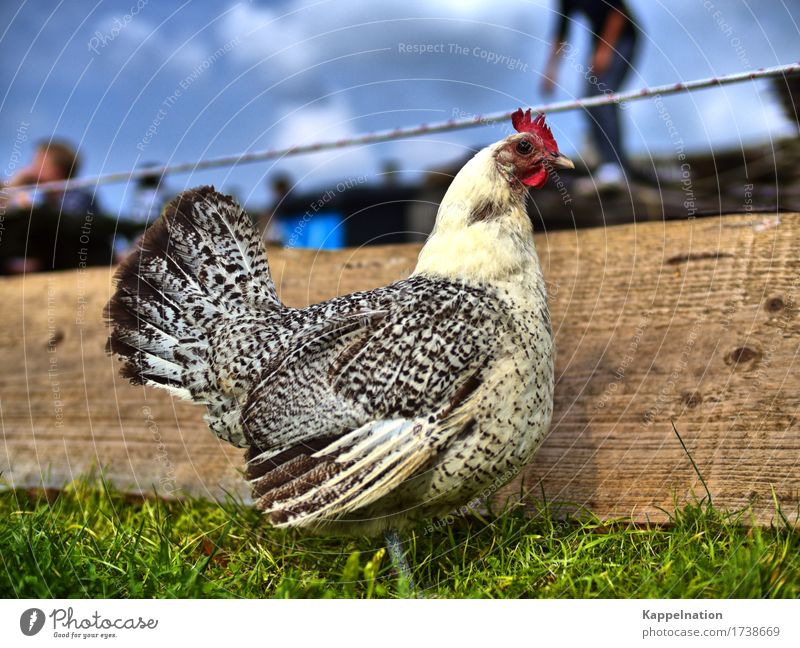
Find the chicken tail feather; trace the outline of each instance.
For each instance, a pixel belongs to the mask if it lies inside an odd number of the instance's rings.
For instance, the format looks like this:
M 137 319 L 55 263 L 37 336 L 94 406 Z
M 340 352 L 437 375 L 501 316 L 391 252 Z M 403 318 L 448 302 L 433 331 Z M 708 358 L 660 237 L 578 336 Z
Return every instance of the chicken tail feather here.
M 231 197 L 220 194 L 209 186 L 182 193 L 169 203 L 160 217 L 145 233 L 137 249 L 120 266 L 115 275 L 116 289 L 104 312 L 111 329 L 106 350 L 121 356 L 124 362 L 122 374 L 133 382 L 167 389 L 177 396 L 209 404 L 211 428 L 221 437 L 237 445 L 244 445 L 244 439 L 237 418 L 216 420 L 214 411 L 230 411 L 229 402 L 235 403 L 235 385 L 220 385 L 216 372 L 209 370 L 211 341 L 234 322 L 247 321 L 282 308 L 271 277 L 263 242 L 248 216 Z

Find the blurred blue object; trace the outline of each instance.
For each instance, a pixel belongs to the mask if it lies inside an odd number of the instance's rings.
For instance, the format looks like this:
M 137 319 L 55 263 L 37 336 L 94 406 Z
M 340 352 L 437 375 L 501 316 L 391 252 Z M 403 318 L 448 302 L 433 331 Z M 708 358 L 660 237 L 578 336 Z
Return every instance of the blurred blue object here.
M 280 216 L 277 230 L 281 244 L 287 247 L 307 248 L 322 250 L 337 250 L 343 248 L 345 244 L 345 233 L 342 215 L 336 211 L 318 212 L 314 215 Z

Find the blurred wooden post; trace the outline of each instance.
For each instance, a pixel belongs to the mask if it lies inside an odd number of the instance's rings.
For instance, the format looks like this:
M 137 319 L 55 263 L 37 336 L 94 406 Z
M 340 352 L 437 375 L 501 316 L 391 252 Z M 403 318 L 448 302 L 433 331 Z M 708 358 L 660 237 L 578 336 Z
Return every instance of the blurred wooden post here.
M 705 493 L 670 424 L 674 421 L 720 508 L 751 507 L 758 522 L 774 520 L 773 490 L 786 515 L 797 522 L 800 491 L 800 392 L 795 364 L 799 346 L 800 215 L 752 215 L 541 234 L 536 241 L 548 283 L 557 342 L 557 401 L 552 430 L 524 477 L 524 488 L 536 499 L 543 490 L 549 502 L 572 502 L 604 517 L 629 515 L 638 520 L 664 520 L 674 502 Z M 247 495 L 241 475 L 242 453 L 215 439 L 202 423 L 202 410 L 157 391 L 130 386 L 118 376 L 116 363 L 102 352 L 106 333 L 100 314 L 112 288 L 108 268 L 0 279 L 4 323 L 0 331 L 0 419 L 3 437 L 0 453 L 1 478 L 9 484 L 60 486 L 100 464 L 116 486 L 130 491 L 222 497 L 226 491 Z M 419 245 L 362 248 L 327 254 L 296 250 L 270 250 L 273 273 L 284 301 L 295 307 L 356 290 L 372 288 L 409 275 L 414 265 Z M 517 481 L 499 495 L 520 492 Z

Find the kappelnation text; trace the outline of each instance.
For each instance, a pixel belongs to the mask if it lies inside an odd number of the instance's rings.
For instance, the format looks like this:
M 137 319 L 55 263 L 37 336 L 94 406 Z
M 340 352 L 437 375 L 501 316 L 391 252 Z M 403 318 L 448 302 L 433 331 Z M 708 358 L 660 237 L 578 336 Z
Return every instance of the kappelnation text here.
M 720 620 L 724 617 L 721 612 L 701 611 L 691 611 L 681 610 L 674 612 L 658 612 L 644 609 L 642 618 L 645 620 L 653 620 L 659 622 L 669 622 L 675 620 Z

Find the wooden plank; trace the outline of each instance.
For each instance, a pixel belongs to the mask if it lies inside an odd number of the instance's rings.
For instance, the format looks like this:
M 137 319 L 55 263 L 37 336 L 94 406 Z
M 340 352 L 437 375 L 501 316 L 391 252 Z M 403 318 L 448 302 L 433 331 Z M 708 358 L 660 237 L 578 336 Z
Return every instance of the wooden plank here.
M 665 520 L 664 512 L 702 488 L 669 423 L 674 420 L 720 508 L 751 507 L 757 521 L 768 524 L 774 517 L 773 489 L 785 513 L 796 523 L 800 498 L 800 442 L 798 377 L 795 368 L 800 332 L 797 292 L 800 279 L 800 215 L 754 215 L 537 234 L 537 245 L 548 282 L 557 344 L 556 409 L 551 433 L 522 479 L 534 498 L 543 490 L 549 501 L 572 502 L 604 517 L 630 515 L 637 520 Z M 202 410 L 157 391 L 130 386 L 118 376 L 116 363 L 102 353 L 106 331 L 100 314 L 112 288 L 107 269 L 92 269 L 0 280 L 4 325 L 0 331 L 0 419 L 3 431 L 0 465 L 4 480 L 11 484 L 59 486 L 99 463 L 119 487 L 136 492 L 189 493 L 218 498 L 231 491 L 245 496 L 241 452 L 215 439 L 203 425 Z M 332 253 L 271 249 L 272 270 L 283 299 L 296 307 L 355 290 L 372 288 L 406 276 L 414 266 L 418 245 L 363 248 Z M 518 482 L 503 490 L 504 494 L 519 492 Z

